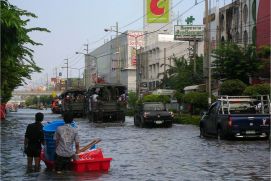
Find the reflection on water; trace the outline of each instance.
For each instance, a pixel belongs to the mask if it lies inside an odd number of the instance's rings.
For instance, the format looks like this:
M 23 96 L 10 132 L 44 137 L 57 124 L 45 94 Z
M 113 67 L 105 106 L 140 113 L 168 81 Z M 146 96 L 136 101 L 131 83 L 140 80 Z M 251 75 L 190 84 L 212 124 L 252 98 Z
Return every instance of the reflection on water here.
M 105 157 L 112 157 L 111 167 L 109 173 L 99 173 L 95 172 L 83 173 L 65 172 L 67 173 L 57 174 L 46 170 L 44 163 L 42 163 L 42 171 L 39 173 L 26 174 L 26 159 L 21 150 L 24 134 L 27 124 L 34 122 L 34 116 L 37 110 L 20 110 L 16 113 L 10 113 L 7 119 L 1 123 L 1 180 L 103 180 L 115 181 L 126 180 L 213 180 L 270 180 L 270 150 L 267 141 L 223 141 L 219 142 L 214 139 L 205 139 L 199 138 L 199 131 L 198 127 L 189 125 L 175 125 L 171 128 L 142 129 L 134 127 L 132 118 L 127 118 L 124 125 L 100 125 L 90 124 L 86 119 L 76 118 L 80 132 L 81 145 L 85 145 L 93 139 L 98 137 L 102 139 L 98 146 L 102 148 Z M 49 109 L 41 111 L 45 113 L 45 122 L 60 118 L 60 115 L 52 114 Z

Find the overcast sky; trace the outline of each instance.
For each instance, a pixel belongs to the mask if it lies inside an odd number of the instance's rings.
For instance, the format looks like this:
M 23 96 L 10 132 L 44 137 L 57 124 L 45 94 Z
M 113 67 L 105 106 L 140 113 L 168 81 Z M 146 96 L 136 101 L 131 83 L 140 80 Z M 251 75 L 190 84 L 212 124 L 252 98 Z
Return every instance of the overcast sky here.
M 109 38 L 116 33 L 104 32 L 104 28 L 109 28 L 116 25 L 117 21 L 119 25 L 119 31 L 123 32 L 127 30 L 142 30 L 143 26 L 143 0 L 58 0 L 9 0 L 9 2 L 21 9 L 23 9 L 36 14 L 39 18 L 30 20 L 29 27 L 44 27 L 50 30 L 51 33 L 36 32 L 30 34 L 32 39 L 43 44 L 43 46 L 34 47 L 34 57 L 36 64 L 44 69 L 42 73 L 32 75 L 32 81 L 28 83 L 37 85 L 46 83 L 47 74 L 49 78 L 55 75 L 56 67 L 59 73 L 67 70 L 60 68 L 65 66 L 65 59 L 69 58 L 69 65 L 74 68 L 80 68 L 84 66 L 84 59 L 83 55 L 75 55 L 76 51 L 84 52 L 84 44 L 89 44 L 90 51 L 103 44 L 106 39 L 111 39 Z M 194 24 L 202 24 L 202 20 L 205 6 L 203 0 L 173 0 L 172 4 L 174 17 L 175 19 L 178 14 L 181 15 L 180 20 L 184 25 L 185 18 L 192 15 L 196 19 Z M 212 6 L 216 5 L 220 6 L 231 2 L 231 0 L 211 0 Z M 69 74 L 73 77 L 78 77 L 78 70 L 71 70 Z M 196 1 L 200 4 L 194 6 Z M 190 9 L 193 5 L 194 7 Z

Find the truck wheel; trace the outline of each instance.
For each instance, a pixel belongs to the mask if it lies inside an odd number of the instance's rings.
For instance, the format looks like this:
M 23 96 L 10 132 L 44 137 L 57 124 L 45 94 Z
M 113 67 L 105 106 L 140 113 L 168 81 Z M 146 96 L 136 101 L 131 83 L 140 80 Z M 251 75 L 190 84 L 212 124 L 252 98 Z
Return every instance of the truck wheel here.
M 94 118 L 93 119 L 93 114 L 89 113 L 88 116 L 89 122 L 93 122 Z
M 139 126 L 137 124 L 136 117 L 134 117 L 134 126 Z
M 139 124 L 140 128 L 144 128 L 145 126 L 144 120 L 145 119 L 141 118 Z
M 205 130 L 203 126 L 200 126 L 200 136 L 202 139 L 205 135 Z
M 218 141 L 220 141 L 222 137 L 222 132 L 221 128 L 217 128 L 217 137 Z
M 172 122 L 167 122 L 165 125 L 166 128 L 171 128 L 172 126 Z

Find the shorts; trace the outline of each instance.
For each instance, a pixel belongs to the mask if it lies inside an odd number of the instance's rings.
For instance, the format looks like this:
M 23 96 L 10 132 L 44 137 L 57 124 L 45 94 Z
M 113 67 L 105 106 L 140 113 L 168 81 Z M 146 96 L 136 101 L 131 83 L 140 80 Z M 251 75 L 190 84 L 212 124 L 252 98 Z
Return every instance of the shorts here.
M 29 146 L 31 147 L 27 147 L 25 151 L 25 153 L 27 156 L 28 157 L 40 157 L 41 151 L 41 149 L 39 148 L 33 147 Z
M 72 157 L 63 157 L 56 154 L 55 165 L 55 170 L 58 171 L 68 170 L 72 170 L 72 163 L 71 161 Z

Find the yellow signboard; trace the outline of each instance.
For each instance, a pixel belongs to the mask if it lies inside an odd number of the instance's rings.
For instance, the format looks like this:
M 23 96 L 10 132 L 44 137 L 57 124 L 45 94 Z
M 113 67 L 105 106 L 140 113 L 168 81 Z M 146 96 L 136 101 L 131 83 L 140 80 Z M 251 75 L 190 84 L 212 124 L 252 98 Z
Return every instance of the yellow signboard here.
M 57 96 L 55 91 L 52 91 L 51 97 L 52 96 L 54 98 Z
M 169 21 L 169 1 L 171 0 L 147 0 L 147 9 L 146 7 L 147 13 L 147 23 L 168 23 Z

